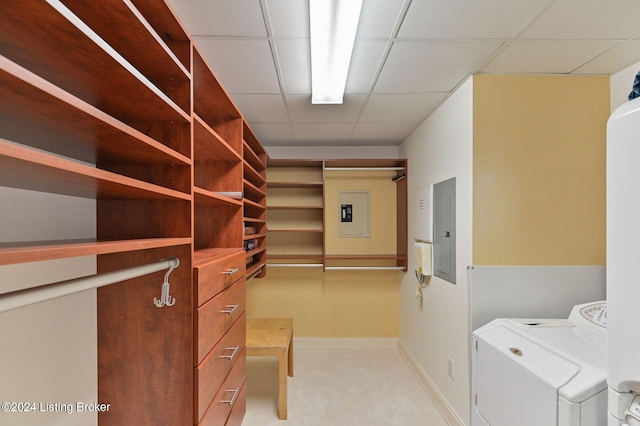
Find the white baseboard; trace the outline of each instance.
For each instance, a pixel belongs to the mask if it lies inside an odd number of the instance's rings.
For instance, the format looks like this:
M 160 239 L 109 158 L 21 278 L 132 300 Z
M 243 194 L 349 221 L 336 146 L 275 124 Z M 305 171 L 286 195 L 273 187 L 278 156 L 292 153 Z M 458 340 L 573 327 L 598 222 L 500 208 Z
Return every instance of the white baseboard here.
M 398 338 L 327 338 L 305 337 L 294 337 L 294 350 L 323 350 L 346 349 L 396 349 L 398 345 Z
M 399 342 L 397 348 L 400 353 L 416 376 L 427 393 L 431 398 L 438 409 L 449 425 L 454 426 L 464 426 L 463 422 L 456 414 L 451 407 L 437 389 L 433 383 L 408 350 L 405 345 Z

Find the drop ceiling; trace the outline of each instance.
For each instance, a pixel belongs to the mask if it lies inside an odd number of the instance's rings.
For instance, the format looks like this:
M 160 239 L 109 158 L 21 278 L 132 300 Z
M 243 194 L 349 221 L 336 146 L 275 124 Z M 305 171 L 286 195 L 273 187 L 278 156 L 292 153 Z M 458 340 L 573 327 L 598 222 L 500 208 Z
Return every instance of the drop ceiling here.
M 640 61 L 640 0 L 364 0 L 343 105 L 311 105 L 311 94 L 308 0 L 169 0 L 188 32 L 264 146 L 392 146 L 400 143 L 473 73 L 512 74 L 611 75 Z

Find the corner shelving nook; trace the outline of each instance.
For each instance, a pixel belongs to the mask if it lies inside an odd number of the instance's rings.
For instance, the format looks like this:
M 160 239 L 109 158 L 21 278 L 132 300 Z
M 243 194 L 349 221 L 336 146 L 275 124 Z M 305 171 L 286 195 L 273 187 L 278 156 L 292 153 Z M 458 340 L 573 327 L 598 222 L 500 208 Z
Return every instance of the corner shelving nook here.
M 407 270 L 407 184 L 406 179 L 392 179 L 399 173 L 406 173 L 406 159 L 300 160 L 268 160 L 268 211 L 269 265 L 276 267 L 320 267 L 324 270 L 345 269 L 386 269 Z M 390 212 L 389 217 L 379 218 L 371 238 L 359 239 L 360 246 L 347 239 L 338 237 L 336 221 L 339 215 L 336 188 L 343 189 L 347 182 L 358 182 L 358 178 L 366 188 L 370 180 L 378 180 L 384 184 L 387 197 L 379 195 L 373 198 L 379 203 L 376 210 Z M 334 170 L 349 170 L 341 183 L 333 184 Z M 388 210 L 388 204 L 391 199 L 395 200 L 396 209 Z M 373 195 L 381 193 L 377 186 Z

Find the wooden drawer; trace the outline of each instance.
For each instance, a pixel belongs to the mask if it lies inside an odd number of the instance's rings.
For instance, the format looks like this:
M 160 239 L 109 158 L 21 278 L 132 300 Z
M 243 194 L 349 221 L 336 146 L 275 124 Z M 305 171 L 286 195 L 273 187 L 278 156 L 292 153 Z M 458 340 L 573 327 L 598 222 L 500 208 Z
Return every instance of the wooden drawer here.
M 196 366 L 194 381 L 196 399 L 195 401 L 196 407 L 195 411 L 197 416 L 196 420 L 200 420 L 227 375 L 240 355 L 244 351 L 246 334 L 246 314 L 243 314 L 213 349 L 205 358 L 200 365 Z
M 196 310 L 196 320 L 195 337 L 197 342 L 196 357 L 194 365 L 198 365 L 222 337 L 227 330 L 235 323 L 245 310 L 246 298 L 246 282 L 244 276 L 241 279 L 220 293 Z
M 241 426 L 243 420 L 246 413 L 246 391 L 246 381 L 241 388 L 239 396 L 237 397 L 237 401 L 232 408 L 229 416 L 225 425 L 226 426 Z
M 194 289 L 197 306 L 201 305 L 245 275 L 246 269 L 246 252 L 241 249 L 222 252 L 216 256 L 209 257 L 207 261 L 204 261 L 194 264 Z
M 246 350 L 243 350 L 211 403 L 198 426 L 225 426 L 228 418 L 232 411 L 236 413 L 243 412 L 246 408 L 245 380 L 246 374 Z

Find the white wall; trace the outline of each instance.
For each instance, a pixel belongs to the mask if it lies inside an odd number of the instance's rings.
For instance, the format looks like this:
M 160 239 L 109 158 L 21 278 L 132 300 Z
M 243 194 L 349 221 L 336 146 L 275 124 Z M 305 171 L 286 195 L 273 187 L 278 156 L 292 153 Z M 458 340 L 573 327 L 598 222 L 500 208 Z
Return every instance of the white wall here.
M 458 420 L 469 425 L 469 396 L 470 390 L 468 356 L 468 297 L 467 266 L 472 265 L 473 103 L 473 79 L 470 78 L 414 132 L 400 145 L 400 157 L 408 157 L 409 233 L 409 245 L 413 244 L 416 216 L 414 207 L 416 203 L 415 189 L 456 176 L 457 285 L 432 276 L 423 292 L 421 301 L 416 299 L 417 281 L 413 273 L 406 274 L 401 283 L 399 299 L 400 306 L 399 337 L 400 345 L 416 365 L 419 375 L 424 375 L 428 386 L 432 386 L 442 399 Z M 448 376 L 448 357 L 454 361 L 454 379 Z M 410 263 L 410 270 L 415 269 L 415 264 Z
M 92 290 L 6 312 L 0 314 L 0 402 L 26 402 L 35 403 L 36 412 L 0 412 L 0 425 L 97 425 L 96 413 L 76 413 L 76 402 L 97 403 L 97 369 L 96 292 Z M 0 243 L 8 242 L 86 238 L 95 238 L 95 201 L 70 197 L 4 188 L 0 188 Z M 0 293 L 93 274 L 96 270 L 95 256 L 37 262 L 0 267 Z M 71 404 L 72 413 L 68 415 L 61 404 Z M 56 411 L 42 411 L 40 403 L 44 409 L 51 403 Z
M 640 63 L 628 67 L 612 76 L 610 81 L 611 99 L 611 110 L 612 112 L 618 107 L 628 101 L 628 96 L 632 89 L 634 80 L 636 75 L 640 70 Z

